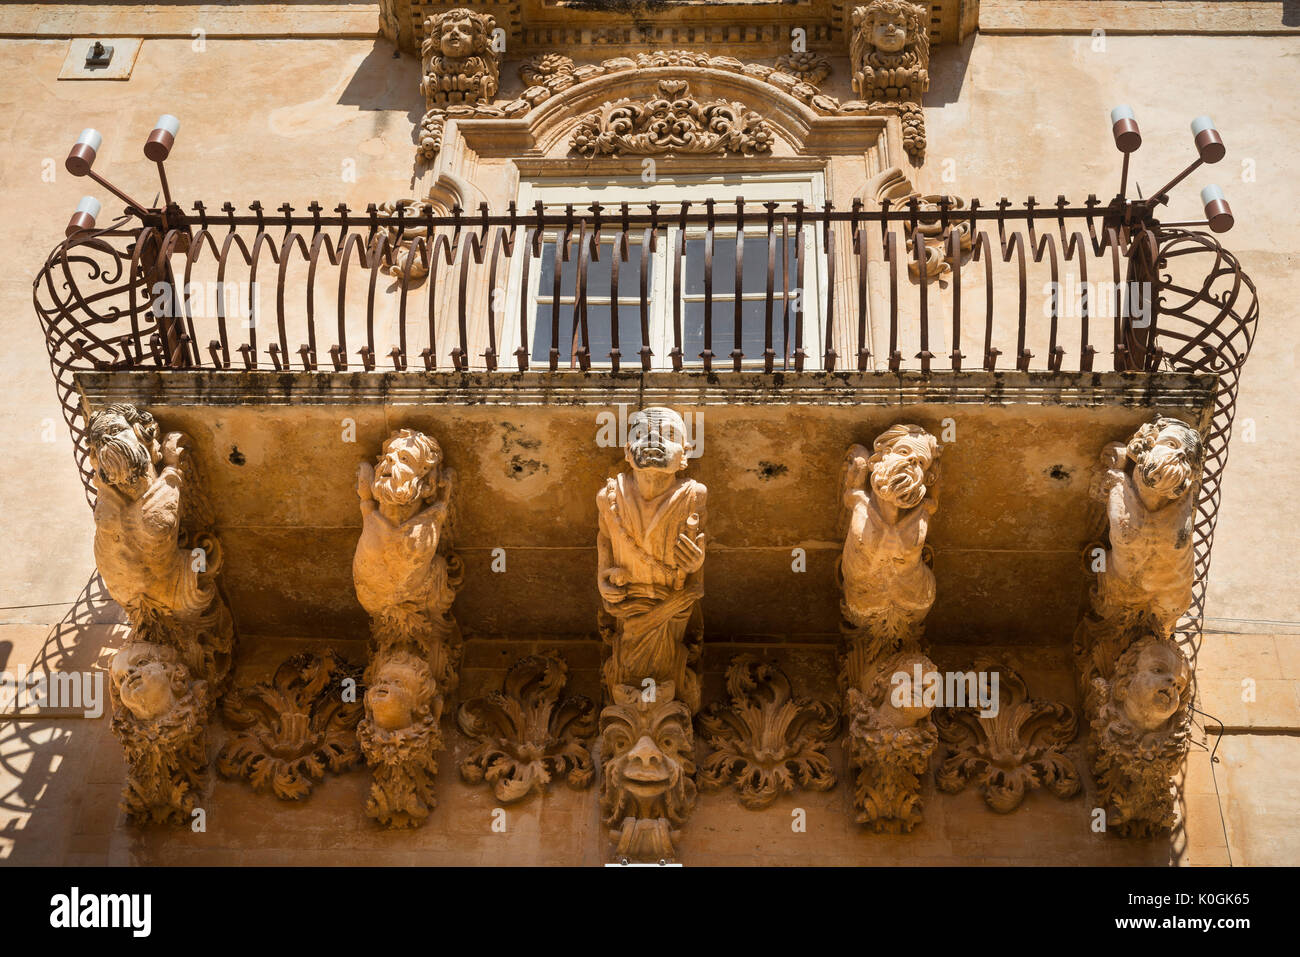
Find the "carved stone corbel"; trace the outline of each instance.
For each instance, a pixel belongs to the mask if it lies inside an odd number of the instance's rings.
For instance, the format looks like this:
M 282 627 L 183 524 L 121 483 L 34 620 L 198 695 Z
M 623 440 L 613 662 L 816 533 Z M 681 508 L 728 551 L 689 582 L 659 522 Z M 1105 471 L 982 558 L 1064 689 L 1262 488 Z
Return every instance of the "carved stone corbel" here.
M 362 757 L 355 730 L 364 712 L 360 692 L 361 669 L 349 665 L 329 649 L 322 655 L 304 652 L 288 657 L 277 669 L 271 681 L 233 690 L 222 703 L 225 723 L 236 729 L 217 756 L 217 769 L 225 777 L 247 779 L 257 792 L 271 791 L 282 800 L 304 800 L 327 772 L 340 773 L 358 765 Z
M 1105 507 L 1106 540 L 1087 549 L 1088 566 L 1096 573 L 1074 641 L 1074 651 L 1091 732 L 1089 751 L 1109 828 L 1122 835 L 1146 836 L 1170 828 L 1175 820 L 1173 780 L 1187 753 L 1192 699 L 1191 663 L 1176 641 L 1178 623 L 1192 603 L 1194 579 L 1193 526 L 1205 452 L 1199 432 L 1178 419 L 1157 417 L 1137 430 L 1128 442 L 1105 446 L 1090 494 Z
M 978 784 L 987 806 L 1000 813 L 1007 813 L 1019 807 L 1028 791 L 1043 787 L 1062 799 L 1076 796 L 1082 787 L 1075 764 L 1064 752 L 1078 731 L 1075 711 L 1062 703 L 1030 698 L 1025 680 L 1013 669 L 982 658 L 975 662 L 973 674 L 998 675 L 998 699 L 992 714 L 982 714 L 979 704 L 945 709 L 934 716 L 939 736 L 949 747 L 935 778 L 938 789 L 955 794 L 971 783 Z
M 697 780 L 702 791 L 717 791 L 731 785 L 738 791 L 741 805 L 754 810 L 767 807 L 781 795 L 799 788 L 821 792 L 833 789 L 837 779 L 825 750 L 839 729 L 839 709 L 827 702 L 795 698 L 788 677 L 779 669 L 751 655 L 741 655 L 732 660 L 726 678 L 730 702 L 709 707 L 699 716 L 700 730 L 710 750 L 699 771 Z
M 610 830 L 617 858 L 642 861 L 675 860 L 674 844 L 697 798 L 690 709 L 675 697 L 675 686 L 671 680 L 646 687 L 619 686 L 611 690 L 612 702 L 601 711 L 602 783 L 599 802 L 603 822 Z
M 867 4 L 853 8 L 851 15 L 850 57 L 853 89 L 865 100 L 878 101 L 898 112 L 902 121 L 904 148 L 914 162 L 921 162 L 926 146 L 922 95 L 929 87 L 928 63 L 929 59 L 928 11 L 925 6 L 903 0 L 873 0 Z
M 463 565 L 451 549 L 451 510 L 456 474 L 443 465 L 441 449 L 435 439 L 412 429 L 399 429 L 386 440 L 376 466 L 360 464 L 357 485 L 363 526 L 352 568 L 358 600 L 371 617 L 371 656 L 365 675 L 365 715 L 358 727 L 359 744 L 374 775 L 367 813 L 386 827 L 418 826 L 434 806 L 433 787 L 442 740 L 439 724 L 446 699 L 457 687 L 461 634 L 450 609 L 463 576 Z
M 923 622 L 935 599 L 935 578 L 926 559 L 928 525 L 937 508 L 937 440 L 919 426 L 899 424 L 878 435 L 870 451 L 859 445 L 851 446 L 845 458 L 840 497 L 846 536 L 839 566 L 846 645 L 840 676 L 846 697 L 844 710 L 849 725 L 844 747 L 856 774 L 855 795 L 858 821 L 878 831 L 910 831 L 921 818 L 921 782 L 937 743 L 937 734 L 929 716 L 931 708 L 895 696 L 902 687 L 910 687 L 912 666 L 920 664 L 926 673 L 934 668 L 922 652 Z
M 631 414 L 625 454 L 630 469 L 610 479 L 598 495 L 598 589 L 601 601 L 600 632 L 611 649 L 602 671 L 610 702 L 601 714 L 603 776 L 600 803 L 608 825 L 615 830 L 619 856 L 647 860 L 672 859 L 672 832 L 683 824 L 696 795 L 690 716 L 698 709 L 700 691 L 696 663 L 703 631 L 699 605 L 704 593 L 702 570 L 706 546 L 706 489 L 701 483 L 677 474 L 687 467 L 691 444 L 683 418 L 671 409 L 653 407 Z
M 562 697 L 568 680 L 568 664 L 556 653 L 522 657 L 508 670 L 502 690 L 467 700 L 457 713 L 460 731 L 478 743 L 460 765 L 461 777 L 468 783 L 488 782 L 498 800 L 508 804 L 520 801 L 534 793 L 543 794 L 554 779 L 562 779 L 573 789 L 589 788 L 595 773 L 588 744 L 598 728 L 595 706 L 586 696 Z
M 205 728 L 228 682 L 235 641 L 234 622 L 217 580 L 224 554 L 213 531 L 211 513 L 188 437 L 178 431 L 161 436 L 152 414 L 127 404 L 112 404 L 90 416 L 87 435 L 96 491 L 94 552 L 98 571 L 111 597 L 123 608 L 131 625 L 128 640 L 111 669 L 115 714 L 113 726 L 125 748 L 129 771 L 122 804 L 133 820 L 185 823 L 206 778 Z
M 500 52 L 495 42 L 496 21 L 493 16 L 458 7 L 426 19 L 421 50 L 423 75 L 420 88 L 426 102 L 426 110 L 419 133 L 418 157 L 430 162 L 441 149 L 443 129 L 447 115 L 493 102 L 499 88 Z

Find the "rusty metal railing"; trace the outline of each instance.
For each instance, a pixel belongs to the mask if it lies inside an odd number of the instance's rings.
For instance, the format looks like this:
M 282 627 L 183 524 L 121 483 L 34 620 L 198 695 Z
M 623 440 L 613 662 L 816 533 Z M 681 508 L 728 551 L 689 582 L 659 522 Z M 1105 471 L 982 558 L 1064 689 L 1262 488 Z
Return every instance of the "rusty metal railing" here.
M 520 371 L 702 370 L 706 371 L 997 370 L 1004 355 L 1017 370 L 1214 372 L 1220 376 L 1197 526 L 1198 621 L 1240 373 L 1259 319 L 1254 285 L 1210 233 L 1161 227 L 1145 205 L 1089 199 L 1081 206 L 973 202 L 958 209 L 949 200 L 872 208 L 748 202 L 739 197 L 727 202 L 601 206 L 449 214 L 319 207 L 237 210 L 137 210 L 105 229 L 76 235 L 55 247 L 35 279 L 34 300 L 88 496 L 92 496 L 81 410 L 71 375 L 78 370 L 454 371 L 499 370 L 506 337 L 513 338 L 512 366 Z M 703 329 L 688 328 L 682 280 L 695 276 Z M 760 312 L 762 347 L 745 352 L 747 308 Z M 195 286 L 215 288 L 214 309 L 197 308 Z M 733 251 L 726 277 L 714 266 L 723 242 Z M 259 290 L 274 288 L 274 310 L 261 309 Z M 688 251 L 689 237 L 702 245 L 702 263 Z M 1072 303 L 1062 291 L 1073 286 L 1085 291 Z M 567 268 L 571 284 L 565 305 L 561 281 Z M 656 283 L 652 255 L 665 265 Z M 549 291 L 538 288 L 547 267 Z M 744 252 L 758 246 L 756 265 Z

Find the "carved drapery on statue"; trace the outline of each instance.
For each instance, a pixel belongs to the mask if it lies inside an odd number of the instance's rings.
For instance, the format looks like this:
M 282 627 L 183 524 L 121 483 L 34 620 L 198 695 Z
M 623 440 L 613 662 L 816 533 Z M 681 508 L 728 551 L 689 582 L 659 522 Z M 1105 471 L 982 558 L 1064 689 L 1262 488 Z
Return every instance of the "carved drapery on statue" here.
M 358 728 L 359 743 L 374 776 L 366 813 L 387 827 L 419 826 L 434 806 L 433 786 L 442 739 L 439 725 L 446 697 L 456 689 L 461 645 L 460 630 L 450 610 L 463 575 L 461 561 L 451 550 L 451 509 L 455 474 L 443 466 L 441 449 L 434 439 L 413 429 L 400 429 L 387 438 L 376 466 L 361 463 L 356 487 L 361 502 L 362 530 L 352 565 L 357 598 L 371 617 L 370 662 L 365 674 L 365 715 Z
M 699 680 L 696 668 L 702 632 L 703 567 L 706 543 L 706 489 L 701 483 L 677 474 L 687 467 L 690 443 L 683 418 L 671 409 L 651 408 L 630 415 L 625 457 L 631 469 L 609 480 L 598 495 L 598 588 L 601 602 L 600 631 L 610 650 L 602 672 L 607 693 L 614 702 L 601 714 L 604 770 L 601 801 L 610 827 L 616 829 L 620 856 L 656 859 L 673 857 L 669 832 L 681 824 L 694 798 L 691 716 L 699 707 Z M 648 731 L 625 741 L 625 735 L 613 735 L 619 746 L 611 745 L 610 726 L 643 725 L 648 728 L 671 727 L 685 740 L 681 757 L 668 756 L 689 784 L 669 814 L 662 810 L 659 798 L 643 800 L 648 780 L 658 787 L 664 756 L 652 754 L 653 736 Z M 611 763 L 627 767 L 626 773 L 610 774 Z M 626 688 L 639 696 L 635 707 L 628 703 Z M 629 757 L 624 752 L 635 745 L 637 753 Z
M 938 441 L 920 426 L 901 424 L 889 428 L 876 439 L 871 450 L 856 444 L 848 450 L 843 468 L 840 499 L 846 535 L 839 566 L 846 647 L 841 672 L 848 729 L 844 748 L 855 771 L 856 820 L 878 831 L 910 831 L 921 819 L 920 785 L 938 741 L 929 708 L 911 704 L 911 695 L 895 697 L 902 687 L 910 687 L 913 665 L 921 665 L 924 674 L 934 666 L 922 652 L 923 622 L 935 599 L 935 578 L 926 560 L 929 523 L 937 508 L 937 467 Z
M 1191 709 L 1191 665 L 1176 639 L 1177 624 L 1192 602 L 1194 582 L 1193 523 L 1204 458 L 1200 433 L 1178 419 L 1159 417 L 1139 428 L 1129 441 L 1104 447 L 1091 494 L 1105 509 L 1105 541 L 1088 546 L 1085 558 L 1096 577 L 1087 595 L 1083 615 L 1075 634 L 1074 651 L 1091 731 L 1089 751 L 1109 827 L 1124 835 L 1145 836 L 1171 827 L 1175 821 L 1173 779 L 1187 753 Z
M 901 0 L 874 0 L 867 4 L 853 8 L 851 16 L 850 58 L 853 89 L 865 100 L 880 101 L 897 110 L 902 121 L 904 148 L 914 161 L 920 162 L 926 146 L 922 97 L 929 87 L 928 65 L 929 61 L 928 11 L 925 6 Z
M 89 420 L 88 441 L 96 491 L 94 552 L 98 571 L 111 597 L 125 610 L 131 628 L 126 645 L 113 662 L 114 729 L 125 747 L 129 775 L 122 805 L 133 820 L 185 823 L 206 778 L 205 728 L 229 678 L 235 639 L 233 619 L 218 583 L 222 554 L 187 436 L 177 432 L 163 436 L 151 414 L 127 404 L 112 404 L 94 413 Z

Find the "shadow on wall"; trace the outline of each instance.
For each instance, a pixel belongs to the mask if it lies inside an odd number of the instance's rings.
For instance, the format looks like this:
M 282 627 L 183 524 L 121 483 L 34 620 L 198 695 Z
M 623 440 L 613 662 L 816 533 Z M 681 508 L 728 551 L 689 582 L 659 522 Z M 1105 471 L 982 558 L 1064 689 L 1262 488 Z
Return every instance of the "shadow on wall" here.
M 0 716 L 0 864 L 70 863 L 71 843 L 87 828 L 87 814 L 115 815 L 122 774 L 120 751 L 109 730 L 111 714 L 105 675 L 101 714 L 96 720 L 77 717 L 19 718 Z M 125 616 L 108 595 L 97 572 L 91 576 L 64 618 L 53 626 L 27 672 L 70 673 L 106 671 L 107 662 L 124 637 Z M 97 754 L 110 753 L 117 763 L 105 768 L 102 781 L 96 779 Z M 0 669 L 9 668 L 14 644 L 0 642 Z

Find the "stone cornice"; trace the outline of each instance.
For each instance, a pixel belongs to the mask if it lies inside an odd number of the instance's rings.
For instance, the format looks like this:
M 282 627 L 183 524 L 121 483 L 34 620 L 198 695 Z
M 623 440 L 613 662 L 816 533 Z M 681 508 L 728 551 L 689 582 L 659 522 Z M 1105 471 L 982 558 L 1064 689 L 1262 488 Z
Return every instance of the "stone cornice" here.
M 1208 421 L 1217 380 L 1212 374 L 1006 372 L 864 373 L 730 373 L 722 374 L 657 372 L 587 373 L 278 373 L 270 371 L 77 372 L 76 384 L 87 405 L 94 409 L 110 402 L 129 402 L 143 406 L 426 405 L 570 406 L 657 405 L 708 406 L 715 405 L 910 406 L 924 404 L 1004 406 L 1124 407 L 1182 409 Z

